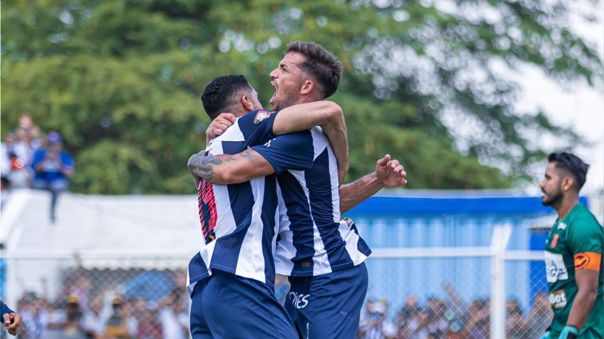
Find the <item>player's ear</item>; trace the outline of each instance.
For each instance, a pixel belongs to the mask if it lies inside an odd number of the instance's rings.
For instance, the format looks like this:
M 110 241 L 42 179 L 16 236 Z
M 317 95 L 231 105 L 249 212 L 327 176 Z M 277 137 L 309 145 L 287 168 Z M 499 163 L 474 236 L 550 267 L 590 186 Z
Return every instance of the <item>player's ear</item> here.
M 250 111 L 254 110 L 254 105 L 250 99 L 248 95 L 243 95 L 240 100 L 242 105 L 245 109 L 246 111 Z
M 568 191 L 573 189 L 575 182 L 575 180 L 573 176 L 571 175 L 565 175 L 562 180 L 562 186 L 561 184 L 562 191 Z
M 313 92 L 314 91 L 316 86 L 314 82 L 310 80 L 305 80 L 301 87 L 300 94 L 305 95 L 307 95 Z

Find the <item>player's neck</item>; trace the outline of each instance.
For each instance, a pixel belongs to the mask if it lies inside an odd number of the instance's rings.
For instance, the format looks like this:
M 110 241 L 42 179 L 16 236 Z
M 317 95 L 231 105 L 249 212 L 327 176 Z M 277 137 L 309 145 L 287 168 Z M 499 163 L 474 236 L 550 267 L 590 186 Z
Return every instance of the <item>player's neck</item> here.
M 301 95 L 298 99 L 295 104 L 301 104 L 314 102 L 322 100 L 323 99 L 320 99 L 316 93 L 310 93 L 312 94 L 305 95 Z
M 569 195 L 564 195 L 562 200 L 560 203 L 560 205 L 555 207 L 557 211 L 559 221 L 566 217 L 571 210 L 579 203 L 578 195 L 574 194 L 567 194 Z

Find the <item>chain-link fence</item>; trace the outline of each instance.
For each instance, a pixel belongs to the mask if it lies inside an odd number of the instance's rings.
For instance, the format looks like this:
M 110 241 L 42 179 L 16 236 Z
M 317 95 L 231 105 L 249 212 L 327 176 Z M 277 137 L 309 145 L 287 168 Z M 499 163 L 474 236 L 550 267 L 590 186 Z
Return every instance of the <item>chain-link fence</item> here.
M 518 338 L 540 338 L 551 322 L 552 314 L 547 297 L 547 285 L 541 252 L 509 251 L 499 258 L 491 248 L 442 248 L 430 249 L 377 251 L 369 262 L 370 282 L 368 296 L 361 319 L 359 338 L 489 338 L 493 337 Z M 496 260 L 503 261 L 503 272 L 497 272 Z M 502 324 L 496 324 L 497 319 L 493 314 L 501 314 Z M 493 331 L 493 326 L 500 326 L 501 332 Z M 496 287 L 502 284 L 504 293 Z
M 539 253 L 525 252 L 505 252 L 503 275 L 495 275 L 493 264 L 496 258 L 490 248 L 443 248 L 389 251 L 377 249 L 367 262 L 370 282 L 359 331 L 358 338 L 488 338 L 492 336 L 493 312 L 503 312 L 506 338 L 539 338 L 551 320 L 551 313 L 547 299 L 545 273 Z M 113 255 L 109 257 L 85 258 L 50 257 L 4 258 L 4 264 L 8 269 L 5 285 L 7 301 L 23 315 L 25 325 L 20 338 L 188 338 L 188 299 L 184 287 L 186 283 L 186 257 L 139 257 Z M 498 279 L 503 279 L 505 290 L 502 305 L 494 305 L 493 296 Z M 288 289 L 287 279 L 279 277 L 276 288 L 277 297 L 283 300 Z
M 8 269 L 6 288 L 8 303 L 22 315 L 24 325 L 19 338 L 30 338 L 189 338 L 188 324 L 189 300 L 184 287 L 186 283 L 186 271 L 181 268 L 186 266 L 187 257 L 165 258 L 159 257 L 143 258 L 111 256 L 85 259 L 60 257 L 50 258 L 5 258 L 5 264 Z

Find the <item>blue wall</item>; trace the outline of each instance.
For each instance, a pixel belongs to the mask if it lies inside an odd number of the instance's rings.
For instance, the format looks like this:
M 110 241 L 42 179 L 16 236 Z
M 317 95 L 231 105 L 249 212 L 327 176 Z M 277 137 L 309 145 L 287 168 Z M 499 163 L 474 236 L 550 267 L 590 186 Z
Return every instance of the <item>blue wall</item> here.
M 541 205 L 540 197 L 515 196 L 499 194 L 495 196 L 475 195 L 453 196 L 449 194 L 432 194 L 428 195 L 375 196 L 344 215 L 354 219 L 362 236 L 372 248 L 463 247 L 490 246 L 493 229 L 498 224 L 508 224 L 512 226 L 512 234 L 508 248 L 512 250 L 543 250 L 545 241 L 544 232 L 536 232 L 530 229 L 536 226 L 550 226 L 555 219 L 555 210 Z M 368 298 L 387 299 L 391 304 L 391 311 L 396 312 L 408 295 L 413 295 L 422 303 L 428 296 L 447 297 L 442 284 L 451 283 L 467 302 L 477 298 L 489 297 L 490 291 L 490 258 L 438 258 L 434 259 L 372 259 L 367 262 L 370 275 Z M 523 261 L 506 264 L 506 282 L 508 298 L 517 298 L 527 310 L 534 294 L 546 287 L 544 271 L 541 263 Z

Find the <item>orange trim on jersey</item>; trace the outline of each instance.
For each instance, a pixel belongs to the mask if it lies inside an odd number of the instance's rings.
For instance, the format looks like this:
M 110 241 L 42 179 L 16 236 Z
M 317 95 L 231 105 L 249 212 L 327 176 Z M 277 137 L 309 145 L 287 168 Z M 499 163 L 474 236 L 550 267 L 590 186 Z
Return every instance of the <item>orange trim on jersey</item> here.
M 599 271 L 601 262 L 601 254 L 594 252 L 585 252 L 581 253 L 574 254 L 574 262 L 575 270 L 594 270 Z

